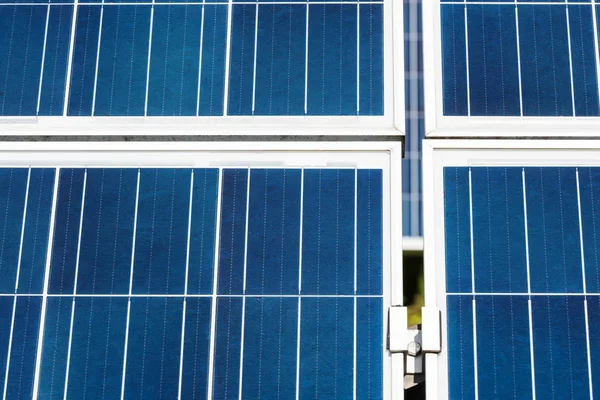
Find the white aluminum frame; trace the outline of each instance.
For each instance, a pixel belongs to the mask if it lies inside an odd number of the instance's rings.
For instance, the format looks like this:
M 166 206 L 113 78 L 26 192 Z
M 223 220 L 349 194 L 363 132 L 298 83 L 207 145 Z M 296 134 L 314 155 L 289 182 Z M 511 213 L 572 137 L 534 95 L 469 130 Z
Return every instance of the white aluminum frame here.
M 402 241 L 402 198 L 401 175 L 402 143 L 395 142 L 132 142 L 5 142 L 0 150 L 0 167 L 188 167 L 232 167 L 271 168 L 302 167 L 379 168 L 383 170 L 383 259 L 384 265 L 383 328 L 383 357 L 384 373 L 383 384 L 385 400 L 404 400 L 403 378 L 392 379 L 404 376 L 403 354 L 391 355 L 386 348 L 388 330 L 387 309 L 392 305 L 401 305 L 403 296 L 402 283 L 402 247 L 394 244 Z
M 425 122 L 425 137 L 450 138 L 455 137 L 506 138 L 541 137 L 547 138 L 566 137 L 597 137 L 600 129 L 600 117 L 514 117 L 444 116 L 443 111 L 441 33 L 440 0 L 423 0 L 423 56 L 424 78 Z M 504 0 L 503 2 L 510 6 L 511 0 Z M 558 8 L 566 5 L 557 3 Z
M 424 245 L 425 306 L 437 307 L 441 310 L 442 320 L 441 328 L 442 350 L 440 354 L 426 354 L 426 390 L 427 398 L 448 399 L 446 305 L 444 214 L 443 168 L 447 166 L 600 166 L 600 142 L 587 140 L 438 140 L 424 140 L 423 145 Z
M 403 135 L 405 130 L 403 4 L 402 0 L 385 0 L 383 2 L 384 12 L 384 116 L 238 116 L 162 117 L 84 117 L 70 116 L 0 117 L 0 135 L 54 136 L 59 135 L 107 135 L 112 136 L 135 135 L 143 136 L 164 135 L 269 135 L 357 135 L 365 136 L 388 135 Z M 66 89 L 70 88 L 70 82 L 66 82 Z M 230 0 L 228 7 L 233 6 Z

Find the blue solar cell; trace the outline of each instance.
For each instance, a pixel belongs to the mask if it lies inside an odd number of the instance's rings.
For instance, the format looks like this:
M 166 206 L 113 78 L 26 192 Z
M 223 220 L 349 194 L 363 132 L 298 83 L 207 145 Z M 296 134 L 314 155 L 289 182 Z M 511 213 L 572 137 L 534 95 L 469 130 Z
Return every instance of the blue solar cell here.
M 241 294 L 243 289 L 244 247 L 246 227 L 246 211 L 248 180 L 248 169 L 227 169 L 223 171 L 222 182 L 221 227 L 219 247 L 218 294 Z
M 447 347 L 448 361 L 448 388 L 449 398 L 456 399 L 474 399 L 475 395 L 473 329 L 473 296 L 462 296 L 450 295 L 446 297 L 447 307 Z
M 492 7 L 487 5 L 467 6 L 468 41 L 469 49 L 468 55 L 470 76 L 469 76 L 471 115 L 490 115 L 513 116 L 520 115 L 519 98 L 519 74 L 517 58 L 517 41 L 514 5 Z
M 357 13 L 356 6 L 349 5 L 311 4 L 308 8 L 309 20 L 308 53 L 308 64 L 307 115 L 356 115 L 357 77 L 356 65 L 357 49 Z
M 575 115 L 588 116 L 595 116 L 600 115 L 598 95 L 598 85 L 595 66 L 595 51 L 593 21 L 593 10 L 590 6 L 576 5 L 571 5 L 568 7 L 569 15 L 569 24 L 571 39 L 571 46 L 574 94 L 575 104 Z
M 120 297 L 78 297 L 75 302 L 74 319 L 72 333 L 71 354 L 68 381 L 68 398 L 80 399 L 90 397 L 98 396 L 102 398 L 119 398 L 121 394 L 123 363 L 127 310 L 127 299 Z M 132 318 L 140 318 L 144 314 L 143 309 L 136 317 L 132 314 Z M 131 335 L 139 333 L 134 328 Z M 143 344 L 141 338 L 136 345 Z M 141 358 L 135 361 L 141 365 Z M 133 337 L 130 343 L 135 345 Z
M 194 169 L 194 184 L 192 196 L 192 214 L 190 232 L 188 280 L 188 293 L 195 294 L 203 293 L 208 294 L 212 293 L 213 285 L 214 253 L 216 237 L 217 196 L 219 173 L 218 169 Z
M 213 391 L 213 398 L 224 399 L 238 399 L 239 383 L 241 340 L 242 299 L 238 297 L 221 297 L 217 299 L 214 364 Z
M 127 116 L 144 115 L 144 111 L 146 91 L 146 80 L 151 6 L 138 6 L 120 5 L 116 6 L 104 7 L 101 31 L 101 41 L 98 60 L 94 115 L 105 116 Z
M 298 290 L 299 248 L 300 230 L 300 206 L 301 170 L 267 169 L 255 169 L 251 171 L 250 182 L 248 228 L 248 239 L 246 277 L 246 293 L 255 294 L 295 294 Z
M 582 292 L 582 278 L 577 193 L 575 168 L 527 168 L 525 172 L 525 177 L 527 204 L 527 218 L 532 292 L 549 292 L 553 293 Z
M 16 298 L 5 296 L 0 296 L 0 324 L 4 327 L 11 326 L 13 308 Z M 8 350 L 11 340 L 9 329 L 2 329 L 0 332 L 0 355 L 8 354 Z M 7 361 L 6 357 L 0 357 L 0 372 L 2 372 L 6 371 Z M 0 373 L 0 383 L 0 387 L 4 388 L 5 378 L 5 373 Z
M 55 227 L 52 248 L 52 257 L 50 269 L 49 293 L 68 294 L 74 293 L 75 277 L 78 249 L 79 228 L 81 217 L 84 177 L 85 170 L 68 168 L 60 170 L 59 177 L 59 185 L 57 195 L 57 206 L 55 220 Z
M 309 169 L 304 171 L 304 193 L 309 195 L 303 198 L 302 290 L 302 294 L 352 294 L 354 290 L 354 222 L 352 217 L 354 213 L 355 169 L 327 170 Z
M 228 9 L 226 5 L 203 5 L 202 34 L 200 72 L 200 85 L 199 94 L 198 115 L 207 116 L 216 116 L 223 115 L 224 86 L 225 78 L 226 44 Z
M 512 398 L 516 395 L 520 399 L 532 399 L 529 326 L 528 303 L 527 296 L 477 296 L 476 305 L 477 337 L 477 361 L 479 398 Z M 548 381 L 544 380 L 543 385 Z M 471 317 L 470 313 L 467 318 Z
M 55 170 L 50 168 L 31 169 L 28 192 L 27 205 L 27 215 L 25 220 L 19 279 L 17 292 L 21 294 L 42 293 L 43 289 L 47 247 L 51 213 Z
M 381 373 L 383 362 L 383 326 L 383 301 L 379 298 L 356 298 L 356 316 L 357 324 L 356 341 L 357 345 L 356 352 L 356 398 L 367 398 L 383 399 L 383 378 Z
M 579 168 L 579 180 L 581 211 L 582 236 L 584 252 L 584 256 L 587 292 L 600 293 L 600 269 L 598 253 L 600 249 L 600 235 L 597 229 L 600 228 L 600 214 L 595 211 L 600 208 L 600 185 L 600 170 L 596 168 Z
M 446 280 L 446 291 L 451 292 L 463 293 L 472 291 L 470 239 L 470 231 L 469 216 L 470 212 L 469 189 L 469 173 L 468 168 L 460 167 L 454 168 L 446 167 L 444 171 L 444 193 L 445 227 Z
M 17 268 L 19 260 L 19 251 L 21 234 L 23 223 L 24 203 L 25 205 L 28 175 L 28 169 L 14 169 L 0 169 L 0 186 L 3 190 L 0 200 L 0 229 L 2 232 L 0 259 L 0 293 L 14 293 L 16 285 Z
M 533 315 L 532 320 L 536 389 L 536 398 L 548 398 L 552 397 L 561 398 L 569 397 L 574 398 L 589 398 L 589 379 L 587 365 L 586 332 L 584 314 L 584 298 L 580 296 L 534 296 L 532 300 Z
M 474 251 L 475 281 L 475 292 L 527 292 L 527 280 L 523 197 L 522 172 L 521 168 L 472 168 L 473 245 Z
M 244 339 L 242 394 L 243 398 L 259 398 L 268 394 L 276 398 L 294 398 L 296 391 L 296 363 L 297 351 L 296 346 L 288 344 L 297 342 L 297 324 L 298 302 L 295 298 L 250 298 L 246 299 Z
M 95 81 L 96 64 L 98 49 L 98 39 L 100 32 L 100 17 L 103 11 L 101 7 L 85 5 L 87 6 L 79 5 L 78 10 L 74 41 L 74 46 L 71 73 L 71 77 L 68 110 L 68 115 L 73 116 L 90 116 L 92 113 L 92 106 L 96 80 Z
M 600 389 L 598 377 L 600 373 L 600 296 L 587 296 L 588 321 L 589 331 L 589 340 L 590 346 L 589 350 L 590 358 L 590 363 L 592 378 L 592 391 L 597 394 Z
M 443 111 L 445 115 L 468 115 L 468 110 L 466 48 L 465 32 L 464 5 L 441 5 L 441 24 L 443 91 Z
M 384 69 L 383 64 L 384 60 L 383 43 L 384 39 L 383 24 L 384 13 L 382 4 L 368 4 L 364 5 L 360 5 L 359 15 L 360 23 L 359 55 L 360 59 L 359 72 L 359 115 L 383 115 L 384 109 L 383 91 L 384 73 Z
M 264 4 L 259 6 L 256 58 L 256 80 L 255 115 L 304 115 L 306 27 L 306 6 L 288 4 L 284 5 L 279 4 L 275 5 Z
M 84 212 L 82 224 L 79 265 L 79 274 L 87 279 L 78 279 L 77 293 L 105 293 L 109 294 L 120 293 L 128 293 L 131 264 L 131 251 L 133 238 L 134 218 L 136 195 L 137 171 L 133 169 L 88 169 L 87 175 Z M 145 243 L 142 237 L 141 244 Z
M 38 297 L 23 296 L 16 299 L 15 314 L 13 328 L 13 343 L 9 356 L 9 360 L 7 380 L 6 398 L 15 399 L 32 399 L 35 366 L 36 362 L 38 331 L 40 319 L 42 299 Z
M 330 298 L 304 298 L 301 305 L 300 362 L 300 382 L 299 395 L 300 399 L 328 398 L 352 398 L 353 388 L 353 353 L 347 350 L 353 348 L 353 330 L 347 328 L 353 325 L 353 300 L 349 298 Z
M 125 397 L 154 398 L 177 398 L 178 392 L 179 364 L 181 337 L 183 300 L 179 298 L 155 298 L 137 298 L 131 299 L 131 314 L 129 325 L 127 364 L 125 387 Z
M 0 24 L 3 28 L 0 33 L 0 115 L 4 116 L 9 115 L 19 116 L 28 115 L 36 115 L 42 58 L 44 47 L 44 36 L 47 13 L 47 7 L 31 5 L 27 6 L 16 6 L 0 6 Z
M 382 294 L 383 284 L 383 273 L 382 269 L 383 261 L 383 223 L 382 218 L 383 200 L 382 190 L 383 182 L 381 170 L 357 170 L 357 199 L 356 232 L 357 238 L 356 242 L 357 248 L 357 294 Z
M 531 115 L 535 116 L 548 115 L 553 116 L 572 115 L 568 39 L 566 9 L 562 7 L 530 5 L 519 7 L 519 26 L 523 96 L 523 115 Z
M 147 115 L 170 116 L 191 116 L 196 115 L 196 109 L 198 89 L 198 74 L 200 39 L 200 31 L 197 27 L 201 25 L 202 15 L 202 8 L 188 5 L 175 5 L 173 6 L 155 6 L 154 11 L 152 37 L 152 48 L 148 89 L 148 104 Z
M 185 301 L 185 329 L 182 380 L 182 397 L 195 399 L 207 395 L 208 386 L 209 351 L 211 331 L 211 306 L 212 302 L 210 298 L 187 298 Z
M 63 115 L 65 83 L 67 71 L 68 54 L 69 48 L 66 44 L 70 41 L 73 12 L 73 6 L 59 6 L 49 7 L 48 22 L 48 27 L 46 35 L 46 41 L 41 90 L 40 94 L 38 115 Z
M 139 194 L 135 251 L 133 273 L 133 293 L 158 294 L 184 293 L 188 223 L 190 194 L 191 170 L 187 169 L 143 169 L 140 173 Z
M 73 301 L 72 297 L 51 297 L 47 299 L 46 318 L 46 328 L 43 335 L 42 361 L 39 388 L 39 397 L 47 399 L 64 399 L 64 388 L 66 375 L 69 341 L 71 313 Z
M 252 115 L 252 107 L 254 84 L 253 76 L 254 72 L 256 15 L 257 4 L 241 4 L 232 6 L 232 23 L 230 57 L 230 65 L 228 103 L 228 115 Z M 257 57 L 257 62 L 261 61 Z

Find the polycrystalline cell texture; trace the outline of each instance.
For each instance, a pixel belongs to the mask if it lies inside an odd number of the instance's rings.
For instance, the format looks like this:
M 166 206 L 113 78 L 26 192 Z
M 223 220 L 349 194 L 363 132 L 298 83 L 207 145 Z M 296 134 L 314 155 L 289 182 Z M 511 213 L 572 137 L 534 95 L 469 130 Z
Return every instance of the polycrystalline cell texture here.
M 173 5 L 167 3 L 103 4 L 94 1 L 90 4 L 6 5 L 0 11 L 0 20 L 5 28 L 0 35 L 0 116 L 64 115 L 77 116 L 199 116 L 252 115 L 383 115 L 383 7 L 382 3 L 366 4 L 271 4 L 267 3 L 227 5 L 223 2 L 195 2 Z
M 594 382 L 598 373 L 595 357 L 598 347 L 598 321 L 595 315 L 598 308 L 598 267 L 594 257 L 597 252 L 596 204 L 600 195 L 598 188 L 598 168 L 552 167 L 449 167 L 444 170 L 446 261 L 446 299 L 449 387 L 450 398 L 472 398 L 477 390 L 480 397 L 509 397 L 515 393 L 524 398 L 533 398 L 534 389 L 537 396 L 561 396 L 590 397 L 590 382 Z
M 8 5 L 0 7 L 0 24 L 3 28 L 0 35 L 0 116 L 63 115 L 63 106 L 68 54 L 73 6 L 65 5 L 52 6 L 48 5 Z
M 596 41 L 599 32 L 594 30 L 594 4 L 546 4 L 533 1 L 519 1 L 516 5 L 488 4 L 441 4 L 443 96 L 443 113 L 450 116 L 599 116 Z
M 0 169 L 0 228 L 3 233 L 0 271 L 3 276 L 0 319 L 10 329 L 0 330 L 0 376 L 10 398 L 30 398 L 34 392 L 47 399 L 80 398 L 99 394 L 103 397 L 177 397 L 203 397 L 210 387 L 217 398 L 238 398 L 240 387 L 245 397 L 279 395 L 309 397 L 351 396 L 355 378 L 357 394 L 381 399 L 383 392 L 383 174 L 377 169 L 258 169 L 96 168 Z M 323 263 L 322 284 L 314 278 L 315 257 L 332 266 L 337 256 L 344 262 L 333 283 L 324 281 L 337 274 Z M 302 225 L 306 236 L 304 246 L 313 247 L 300 266 Z M 311 298 L 298 297 L 301 278 Z M 55 224 L 50 238 L 50 216 L 53 212 Z M 314 231 L 313 216 L 323 231 Z M 47 276 L 47 297 L 42 296 Z M 51 259 L 46 263 L 49 242 Z M 354 356 L 359 367 L 353 371 Z M 321 202 L 313 191 L 321 192 Z M 354 252 L 354 235 L 358 241 Z

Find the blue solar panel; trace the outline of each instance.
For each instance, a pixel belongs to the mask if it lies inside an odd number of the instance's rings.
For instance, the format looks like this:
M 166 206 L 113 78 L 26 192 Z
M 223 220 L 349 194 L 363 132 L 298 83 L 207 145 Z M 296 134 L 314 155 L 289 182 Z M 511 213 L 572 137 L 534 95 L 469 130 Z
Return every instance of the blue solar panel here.
M 402 161 L 402 176 L 403 197 L 402 201 L 403 213 L 403 235 L 410 237 L 422 237 L 422 212 L 421 142 L 425 135 L 424 116 L 423 60 L 422 55 L 423 48 L 422 35 L 422 0 L 404 0 L 404 38 L 405 114 L 406 118 L 405 127 L 405 155 Z
M 527 168 L 509 167 L 445 167 L 444 174 L 447 339 L 448 347 L 448 394 L 452 398 L 510 398 L 592 398 L 598 371 L 596 356 L 598 345 L 598 267 L 596 229 L 596 215 L 599 181 L 598 168 L 552 167 Z
M 550 2 L 532 1 L 500 2 L 475 4 L 442 0 L 441 9 L 442 68 L 443 76 L 443 112 L 447 116 L 600 116 L 598 72 L 598 32 L 595 21 L 597 10 L 592 2 Z
M 91 116 L 203 116 L 250 115 L 383 115 L 383 6 L 381 2 L 362 4 L 349 2 L 344 4 L 310 3 L 248 3 L 228 5 L 225 1 L 189 2 L 173 5 L 162 2 L 108 2 L 92 1 L 80 4 L 8 3 L 0 6 L 0 115 L 11 116 L 54 115 Z
M 373 169 L 121 169 L 117 168 L 7 169 L 0 169 L 0 229 L 2 233 L 0 251 L 0 323 L 9 329 L 0 330 L 0 385 L 6 398 L 121 398 L 205 398 L 209 390 L 214 398 L 260 397 L 341 398 L 383 398 L 383 266 L 382 171 Z

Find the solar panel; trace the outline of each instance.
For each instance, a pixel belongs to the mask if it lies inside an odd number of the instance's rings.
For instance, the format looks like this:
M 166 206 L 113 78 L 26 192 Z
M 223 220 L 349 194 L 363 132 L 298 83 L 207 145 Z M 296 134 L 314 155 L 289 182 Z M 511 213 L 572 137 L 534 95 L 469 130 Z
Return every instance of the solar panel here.
M 596 167 L 459 167 L 444 167 L 445 293 L 447 345 L 448 397 L 456 398 L 593 398 L 593 392 L 599 390 L 596 381 L 598 370 L 595 360 L 598 346 L 597 334 L 598 278 L 596 226 L 596 211 L 600 170 Z
M 405 157 L 403 161 L 403 233 L 405 237 L 422 237 L 422 202 L 421 197 L 422 193 L 421 162 L 421 141 L 424 137 L 425 132 L 424 115 L 423 60 L 422 55 L 423 50 L 422 29 L 422 5 L 421 0 L 404 0 L 404 30 L 405 106 L 406 118 Z
M 243 115 L 383 115 L 383 5 L 382 1 L 333 3 L 323 2 L 239 2 L 211 1 L 178 3 L 105 1 L 40 3 L 3 0 L 0 4 L 1 43 L 0 58 L 0 116 L 60 115 L 85 116 L 208 116 Z
M 0 322 L 9 329 L 0 331 L 0 381 L 6 398 L 83 398 L 94 395 L 103 398 L 197 398 L 280 397 L 291 398 L 383 398 L 383 177 L 381 169 L 329 168 L 322 169 L 282 168 L 1 168 L 0 229 L 3 233 L 0 249 Z
M 599 116 L 599 61 L 597 16 L 598 10 L 593 1 L 564 1 L 548 2 L 519 0 L 500 2 L 483 1 L 478 2 L 441 0 L 440 8 L 443 94 L 443 114 L 450 116 Z

